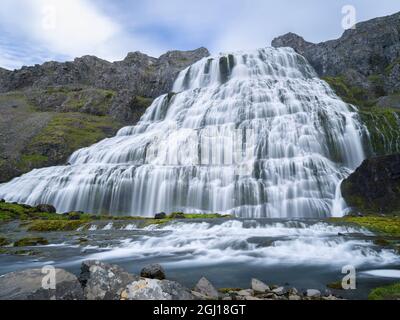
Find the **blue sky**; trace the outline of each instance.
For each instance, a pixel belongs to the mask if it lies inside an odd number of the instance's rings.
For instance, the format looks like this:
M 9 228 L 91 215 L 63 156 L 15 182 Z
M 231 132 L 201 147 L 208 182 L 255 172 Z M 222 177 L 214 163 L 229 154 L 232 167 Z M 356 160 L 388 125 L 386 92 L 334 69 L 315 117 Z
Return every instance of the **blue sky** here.
M 319 42 L 339 37 L 344 31 L 341 22 L 343 18 L 342 9 L 344 5 L 354 5 L 358 22 L 400 11 L 400 1 L 394 0 L 278 0 L 114 0 L 1 0 L 0 13 L 0 67 L 11 69 L 51 60 L 63 61 L 87 54 L 95 55 L 111 61 L 123 59 L 129 51 L 141 51 L 153 56 L 158 56 L 168 50 L 177 49 L 186 50 L 204 46 L 214 53 L 225 51 L 252 49 L 269 45 L 274 37 L 290 31 L 300 34 L 308 41 Z

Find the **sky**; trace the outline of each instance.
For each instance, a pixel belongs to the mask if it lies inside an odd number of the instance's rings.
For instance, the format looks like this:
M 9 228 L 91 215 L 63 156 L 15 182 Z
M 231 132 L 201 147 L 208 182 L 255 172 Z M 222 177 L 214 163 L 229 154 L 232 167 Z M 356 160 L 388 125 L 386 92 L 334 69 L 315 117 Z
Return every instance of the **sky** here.
M 111 61 L 122 60 L 130 51 L 139 51 L 157 57 L 169 50 L 191 50 L 202 46 L 206 47 L 213 53 L 252 49 L 269 46 L 274 37 L 290 32 L 294 32 L 302 36 L 308 41 L 319 42 L 337 38 L 345 31 L 342 21 L 347 13 L 342 12 L 344 6 L 353 6 L 356 22 L 400 12 L 400 1 L 396 0 L 240 0 L 56 0 L 1 0 L 0 9 L 0 67 L 11 69 L 19 68 L 24 65 L 31 65 L 51 60 L 64 61 L 90 54 Z

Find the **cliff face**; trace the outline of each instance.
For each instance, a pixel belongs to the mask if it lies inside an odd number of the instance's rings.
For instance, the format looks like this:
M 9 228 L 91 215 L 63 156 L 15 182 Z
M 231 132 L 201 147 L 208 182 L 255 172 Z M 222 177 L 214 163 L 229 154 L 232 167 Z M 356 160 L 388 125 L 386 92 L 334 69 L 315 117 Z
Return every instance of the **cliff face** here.
M 374 158 L 366 160 L 350 177 L 343 182 L 342 187 L 342 193 L 348 205 L 363 213 L 369 213 L 376 214 L 380 213 L 393 214 L 400 214 L 400 154 Z
M 208 50 L 203 48 L 191 51 L 171 51 L 157 59 L 138 52 L 129 53 L 124 60 L 112 63 L 93 56 L 86 56 L 67 63 L 49 62 L 31 67 L 27 67 L 11 72 L 1 72 L 0 92 L 29 89 L 43 89 L 56 86 L 89 86 L 97 88 L 117 91 L 126 90 L 138 96 L 153 98 L 170 91 L 177 75 L 180 71 L 209 54 Z
M 397 93 L 400 89 L 400 12 L 390 16 L 378 18 L 357 24 L 355 29 L 346 30 L 341 38 L 317 44 L 308 42 L 298 35 L 290 33 L 272 40 L 273 47 L 291 47 L 307 58 L 321 77 L 343 77 L 346 82 L 366 90 L 368 99 Z
M 31 67 L 24 67 L 20 70 L 10 71 L 0 68 L 0 183 L 36 168 L 64 164 L 73 151 L 88 146 L 115 134 L 117 130 L 126 125 L 133 125 L 138 121 L 154 98 L 171 90 L 177 74 L 188 66 L 209 55 L 208 49 L 203 48 L 191 51 L 171 51 L 157 59 L 138 52 L 131 53 L 122 61 L 111 63 L 92 56 L 87 56 L 63 63 L 49 62 Z

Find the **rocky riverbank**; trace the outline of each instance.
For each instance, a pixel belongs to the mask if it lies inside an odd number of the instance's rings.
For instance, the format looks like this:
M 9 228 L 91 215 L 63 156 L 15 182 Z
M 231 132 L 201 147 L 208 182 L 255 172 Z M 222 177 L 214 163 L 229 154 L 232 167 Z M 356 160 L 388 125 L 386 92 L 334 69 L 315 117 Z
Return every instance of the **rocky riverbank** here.
M 341 300 L 328 291 L 322 294 L 319 290 L 310 289 L 302 292 L 294 288 L 275 286 L 270 286 L 257 279 L 252 279 L 250 289 L 216 289 L 205 277 L 201 278 L 194 288 L 190 289 L 175 281 L 167 280 L 164 269 L 159 265 L 149 265 L 142 269 L 140 276 L 129 273 L 117 265 L 108 264 L 98 261 L 84 261 L 81 266 L 81 273 L 76 276 L 62 269 L 54 269 L 54 279 L 52 279 L 52 269 L 46 268 L 42 270 L 38 269 L 32 269 L 19 272 L 10 273 L 0 277 L 0 300 L 225 300 L 247 301 L 252 300 Z

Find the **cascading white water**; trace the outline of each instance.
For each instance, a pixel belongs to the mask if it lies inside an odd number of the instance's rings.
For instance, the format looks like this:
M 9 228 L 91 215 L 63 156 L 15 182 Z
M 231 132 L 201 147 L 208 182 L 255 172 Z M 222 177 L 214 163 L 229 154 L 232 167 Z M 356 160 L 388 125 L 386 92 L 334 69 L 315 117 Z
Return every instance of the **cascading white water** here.
M 78 210 L 93 213 L 106 213 L 151 216 L 158 212 L 208 212 L 229 213 L 242 217 L 323 217 L 340 214 L 342 200 L 338 186 L 345 177 L 360 164 L 364 157 L 361 140 L 363 128 L 359 121 L 356 111 L 339 99 L 325 82 L 319 79 L 314 71 L 304 58 L 288 48 L 264 48 L 256 51 L 222 55 L 203 59 L 179 74 L 174 86 L 174 92 L 157 98 L 136 126 L 123 128 L 116 136 L 74 153 L 69 160 L 70 165 L 35 170 L 0 187 L 0 198 L 27 204 L 49 203 L 55 206 L 59 212 Z

